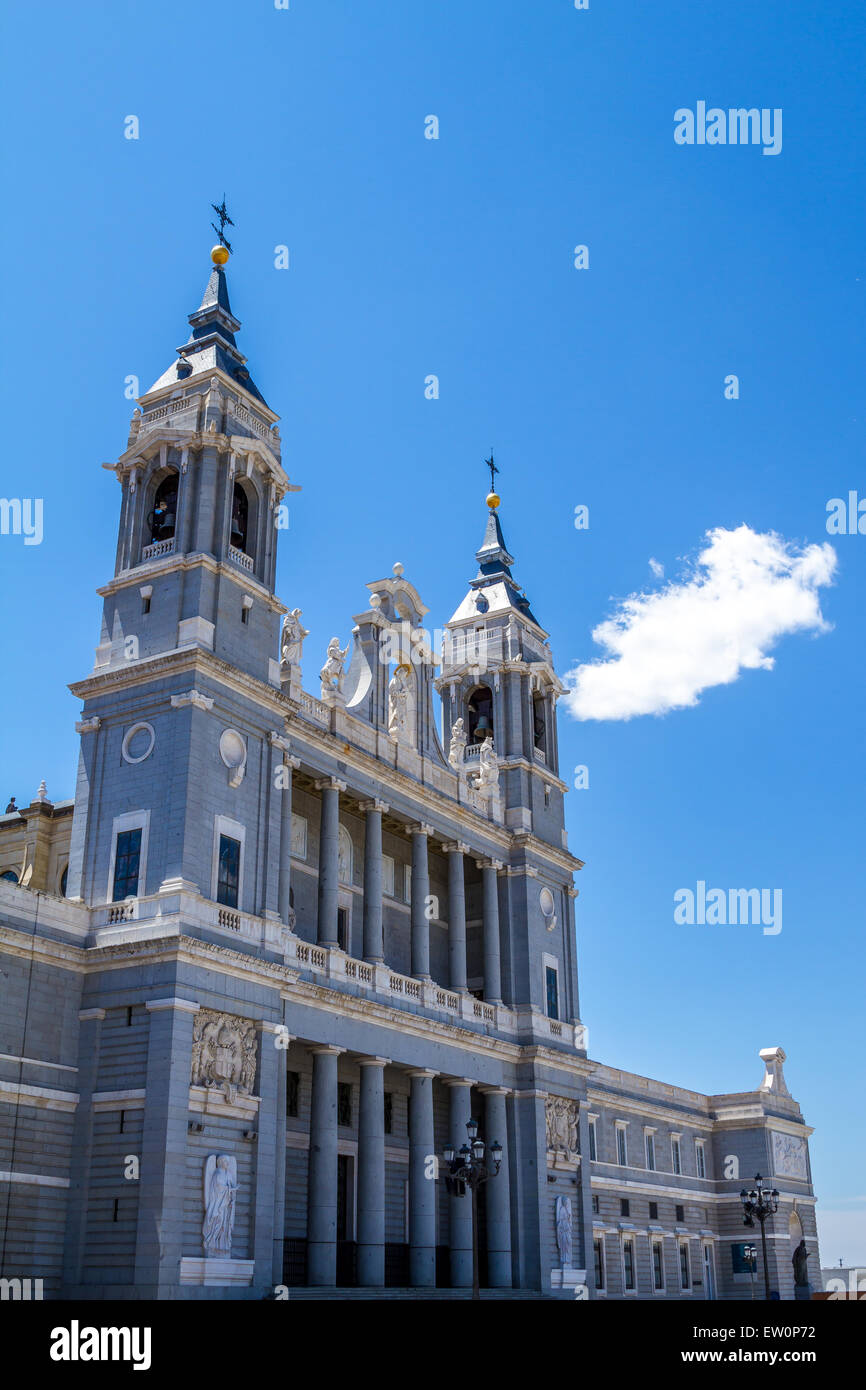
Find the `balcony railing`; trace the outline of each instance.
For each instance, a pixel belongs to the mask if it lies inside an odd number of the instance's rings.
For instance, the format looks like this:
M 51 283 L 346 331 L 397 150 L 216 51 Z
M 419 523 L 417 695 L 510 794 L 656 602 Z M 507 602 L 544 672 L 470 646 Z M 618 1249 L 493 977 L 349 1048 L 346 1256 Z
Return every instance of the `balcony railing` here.
M 142 551 L 142 562 L 164 557 L 173 553 L 175 548 L 175 539 L 172 537 L 167 539 L 154 542 L 144 547 Z
M 229 545 L 229 558 L 241 568 L 248 572 L 253 572 L 254 563 L 252 556 L 248 555 L 234 546 Z

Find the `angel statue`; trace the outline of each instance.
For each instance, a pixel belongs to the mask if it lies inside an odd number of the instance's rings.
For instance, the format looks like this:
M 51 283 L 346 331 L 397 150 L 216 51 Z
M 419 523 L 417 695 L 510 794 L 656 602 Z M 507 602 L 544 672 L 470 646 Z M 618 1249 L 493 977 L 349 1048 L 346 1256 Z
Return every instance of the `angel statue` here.
M 303 628 L 300 619 L 302 610 L 295 608 L 284 619 L 281 636 L 281 645 L 280 662 L 282 669 L 300 665 L 302 654 L 303 642 L 309 631 Z
M 202 1231 L 205 1255 L 210 1258 L 230 1259 L 237 1186 L 237 1161 L 233 1156 L 212 1154 L 206 1160 L 204 1178 L 204 1198 L 205 1214 Z
M 488 734 L 483 741 L 479 753 L 479 771 L 475 781 L 475 789 L 481 793 L 489 795 L 499 790 L 499 776 L 498 761 L 494 748 L 492 736 Z
M 328 644 L 326 661 L 320 672 L 322 698 L 324 699 L 335 690 L 340 691 L 344 675 L 344 665 L 349 649 L 348 643 L 346 649 L 340 649 L 339 638 L 333 637 Z
M 460 776 L 464 770 L 465 752 L 467 744 L 467 735 L 465 731 L 463 717 L 457 719 L 452 727 L 448 758 L 449 764 Z
M 411 696 L 410 675 L 408 668 L 404 665 L 398 665 L 389 683 L 388 694 L 388 732 L 390 737 L 396 740 L 408 734 L 409 720 L 409 708 Z

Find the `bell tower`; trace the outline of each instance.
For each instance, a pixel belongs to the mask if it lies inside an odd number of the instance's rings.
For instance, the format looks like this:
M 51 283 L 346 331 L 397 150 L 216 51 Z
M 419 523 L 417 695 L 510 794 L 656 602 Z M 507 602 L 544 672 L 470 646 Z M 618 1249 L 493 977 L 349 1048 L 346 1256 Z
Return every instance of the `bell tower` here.
M 220 232 L 201 304 L 189 315 L 190 333 L 174 361 L 137 403 L 125 451 L 110 465 L 122 489 L 114 575 L 99 592 L 103 600 L 102 628 L 91 675 L 70 687 L 85 703 L 78 726 L 82 739 L 68 881 L 68 894 L 93 905 L 136 899 L 135 916 L 144 911 L 141 899 L 173 890 L 188 890 L 242 911 L 276 915 L 276 853 L 268 844 L 274 827 L 262 822 L 259 799 L 270 782 L 272 743 L 282 729 L 279 629 L 285 609 L 274 593 L 278 535 L 286 523 L 284 499 L 293 488 L 282 466 L 278 420 L 256 385 L 235 337 L 241 327 L 230 306 L 226 269 L 230 251 Z
M 564 688 L 555 673 L 546 630 L 541 627 L 526 596 L 511 574 L 514 561 L 507 548 L 499 518 L 500 496 L 491 488 L 486 499 L 488 513 L 484 537 L 476 555 L 478 570 L 463 601 L 446 625 L 441 675 L 437 683 L 443 706 L 443 738 L 447 748 L 455 723 L 462 718 L 469 758 L 488 736 L 492 738 L 500 770 L 506 826 L 531 832 L 559 848 L 565 847 L 563 795 L 567 787 L 559 778 L 556 703 Z

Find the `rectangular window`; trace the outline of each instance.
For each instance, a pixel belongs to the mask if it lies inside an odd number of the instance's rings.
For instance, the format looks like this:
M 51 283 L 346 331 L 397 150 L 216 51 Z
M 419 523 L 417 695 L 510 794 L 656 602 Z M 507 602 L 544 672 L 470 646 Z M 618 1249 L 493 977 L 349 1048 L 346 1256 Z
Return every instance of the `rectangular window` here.
M 687 1291 L 691 1286 L 689 1246 L 685 1243 L 681 1243 L 679 1248 L 680 1260 L 681 1288 Z
M 385 1091 L 384 1094 L 384 1134 L 393 1134 L 393 1093 Z
M 130 896 L 136 896 L 138 892 L 142 829 L 138 828 L 119 832 L 116 838 L 116 844 L 112 901 L 121 901 Z
M 286 1117 L 296 1118 L 299 1116 L 299 1102 L 300 1074 L 295 1071 L 287 1071 L 286 1100 Z
M 546 966 L 546 990 L 547 1016 L 557 1021 L 559 1016 L 558 995 L 558 972 L 554 967 Z
M 589 1125 L 589 1155 L 591 1161 L 597 1161 L 597 1155 L 596 1121 L 590 1118 Z
M 627 1148 L 626 1131 L 624 1126 L 618 1125 L 616 1129 L 617 1141 L 617 1163 L 622 1166 L 627 1166 Z
M 603 1290 L 605 1287 L 605 1271 L 603 1241 L 601 1238 L 596 1238 L 593 1243 L 594 1251 L 595 1273 L 595 1282 L 597 1290 Z
M 348 909 L 342 907 L 338 909 L 338 924 L 337 928 L 338 932 L 338 945 L 342 951 L 349 953 L 348 927 Z
M 217 903 L 236 909 L 238 905 L 241 842 L 221 833 L 219 841 L 218 876 L 217 881 Z
M 672 1169 L 673 1173 L 678 1175 L 682 1173 L 680 1142 L 679 1137 L 673 1137 L 671 1141 L 672 1147 Z
M 677 1222 L 682 1223 L 684 1222 L 684 1206 L 678 1203 L 675 1208 L 675 1218 Z
M 352 1090 L 351 1083 L 338 1083 L 338 1102 L 337 1111 L 338 1125 L 344 1127 L 352 1127 Z
M 664 1290 L 664 1278 L 663 1247 L 662 1242 L 655 1239 L 652 1243 L 653 1269 L 653 1274 L 654 1288 L 657 1290 Z
M 621 1217 L 630 1217 L 630 1200 L 620 1198 L 620 1206 L 621 1210 L 620 1213 Z
M 592 1207 L 592 1214 L 597 1215 L 600 1213 L 600 1201 L 599 1196 L 596 1194 L 591 1197 Z
M 650 1200 L 649 1205 L 649 1220 L 658 1220 L 658 1203 Z
M 631 1238 L 626 1238 L 623 1243 L 623 1252 L 624 1286 L 625 1290 L 630 1291 L 635 1290 L 635 1274 L 634 1243 Z
M 646 1166 L 647 1170 L 655 1170 L 655 1160 L 654 1137 L 653 1133 L 645 1133 Z
M 393 897 L 395 894 L 395 863 L 393 858 L 384 854 L 382 857 L 382 880 L 383 892 L 385 895 Z
M 696 1164 L 697 1176 L 700 1178 L 706 1178 L 705 1150 L 703 1141 L 696 1141 L 695 1147 L 696 1151 Z

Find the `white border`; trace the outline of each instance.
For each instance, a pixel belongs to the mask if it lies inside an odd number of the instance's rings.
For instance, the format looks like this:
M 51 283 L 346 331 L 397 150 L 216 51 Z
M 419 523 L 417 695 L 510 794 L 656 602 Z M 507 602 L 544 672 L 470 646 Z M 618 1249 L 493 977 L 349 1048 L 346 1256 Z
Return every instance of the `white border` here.
M 114 902 L 113 891 L 118 834 L 128 830 L 141 829 L 142 833 L 141 838 L 138 881 L 136 894 L 130 896 L 138 898 L 146 894 L 146 875 L 150 809 L 133 811 L 113 818 L 112 824 L 110 860 L 105 902 L 110 905 Z
M 155 747 L 155 732 L 152 725 L 145 721 L 138 721 L 130 726 L 124 735 L 121 747 L 121 753 L 124 760 L 128 763 L 133 765 L 141 763 L 149 757 Z M 128 751 L 129 744 L 134 735 L 142 729 L 147 730 L 150 735 L 150 743 L 146 752 L 137 757 L 131 756 Z
M 246 831 L 245 826 L 227 816 L 218 815 L 214 816 L 214 832 L 212 861 L 211 900 L 217 903 L 217 891 L 219 871 L 219 842 L 221 834 L 240 841 L 240 848 L 238 882 L 238 901 L 236 909 L 224 904 L 218 904 L 228 910 L 240 912 L 242 910 L 244 879 L 245 840 Z

